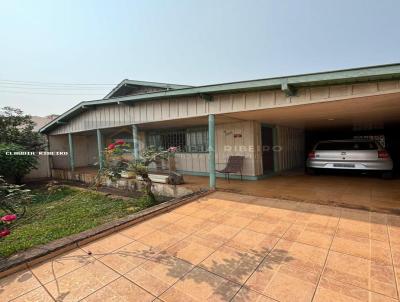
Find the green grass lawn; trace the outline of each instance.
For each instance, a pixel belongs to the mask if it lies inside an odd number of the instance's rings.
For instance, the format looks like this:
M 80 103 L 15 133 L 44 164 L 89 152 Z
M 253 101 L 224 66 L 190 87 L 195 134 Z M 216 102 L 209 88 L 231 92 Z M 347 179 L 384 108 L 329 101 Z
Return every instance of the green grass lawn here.
M 139 211 L 149 206 L 146 197 L 140 197 L 129 199 L 114 199 L 98 193 L 85 190 L 81 190 L 68 187 L 62 187 L 50 193 L 44 189 L 36 189 L 31 192 L 35 195 L 32 202 L 28 207 L 27 212 L 23 218 L 17 221 L 16 227 L 11 230 L 11 234 L 0 242 L 0 257 L 7 257 L 17 252 L 64 237 L 84 231 L 113 220 Z

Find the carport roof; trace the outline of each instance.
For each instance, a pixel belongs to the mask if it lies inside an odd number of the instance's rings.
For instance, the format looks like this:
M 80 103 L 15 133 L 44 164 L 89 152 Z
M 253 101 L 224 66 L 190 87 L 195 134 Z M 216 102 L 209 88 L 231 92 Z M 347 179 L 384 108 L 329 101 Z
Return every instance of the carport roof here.
M 156 92 L 146 93 L 127 96 L 81 102 L 46 125 L 39 130 L 42 133 L 47 133 L 59 125 L 64 123 L 73 117 L 80 114 L 87 107 L 92 106 L 119 103 L 133 103 L 133 102 L 183 96 L 198 95 L 208 98 L 210 94 L 268 89 L 273 89 L 280 88 L 286 92 L 292 87 L 298 87 L 337 84 L 342 84 L 360 82 L 364 82 L 374 80 L 384 80 L 400 78 L 400 63 L 395 64 L 381 65 L 357 68 L 305 74 L 287 76 L 236 82 L 209 85 L 193 87 L 177 85 L 167 90 Z

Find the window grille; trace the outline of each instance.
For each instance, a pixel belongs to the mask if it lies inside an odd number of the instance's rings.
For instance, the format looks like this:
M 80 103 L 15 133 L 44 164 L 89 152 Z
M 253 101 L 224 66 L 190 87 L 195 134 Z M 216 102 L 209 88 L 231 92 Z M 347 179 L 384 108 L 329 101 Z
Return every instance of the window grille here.
M 207 128 L 190 128 L 186 129 L 176 129 L 157 131 L 152 131 L 148 133 L 147 138 L 148 146 L 152 146 L 158 149 L 166 150 L 170 147 L 178 147 L 178 152 L 193 153 L 199 153 L 208 151 L 208 132 Z

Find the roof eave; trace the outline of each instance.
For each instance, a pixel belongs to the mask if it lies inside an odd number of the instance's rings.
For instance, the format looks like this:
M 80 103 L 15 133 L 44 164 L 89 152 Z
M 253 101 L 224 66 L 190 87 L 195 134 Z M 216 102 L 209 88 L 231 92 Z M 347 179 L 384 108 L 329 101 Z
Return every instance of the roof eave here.
M 289 85 L 297 87 L 330 84 L 341 84 L 368 81 L 371 80 L 385 80 L 395 78 L 400 78 L 400 64 L 392 64 L 388 65 L 384 65 L 342 70 L 316 73 L 266 79 L 238 82 L 202 86 L 168 90 L 164 91 L 121 97 L 83 102 L 72 108 L 53 121 L 43 127 L 38 131 L 46 133 L 55 126 L 57 122 L 69 117 L 78 109 L 83 106 L 90 106 L 106 104 L 143 101 L 169 97 L 175 97 L 202 94 L 224 93 L 229 92 L 248 91 L 262 89 L 273 89 Z

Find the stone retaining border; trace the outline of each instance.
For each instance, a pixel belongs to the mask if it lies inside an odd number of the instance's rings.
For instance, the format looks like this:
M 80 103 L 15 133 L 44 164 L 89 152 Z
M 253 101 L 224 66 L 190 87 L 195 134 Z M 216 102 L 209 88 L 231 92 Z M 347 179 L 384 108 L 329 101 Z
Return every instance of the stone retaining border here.
M 0 279 L 20 270 L 27 269 L 31 266 L 44 261 L 88 243 L 143 221 L 147 219 L 169 211 L 180 206 L 214 192 L 216 190 L 208 190 L 193 193 L 183 197 L 173 199 L 133 214 L 80 233 L 72 235 L 56 240 L 44 245 L 35 247 L 19 253 L 15 254 L 8 258 L 0 260 Z

